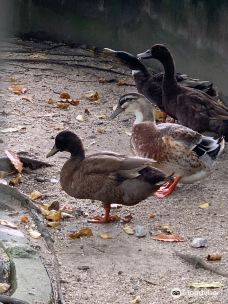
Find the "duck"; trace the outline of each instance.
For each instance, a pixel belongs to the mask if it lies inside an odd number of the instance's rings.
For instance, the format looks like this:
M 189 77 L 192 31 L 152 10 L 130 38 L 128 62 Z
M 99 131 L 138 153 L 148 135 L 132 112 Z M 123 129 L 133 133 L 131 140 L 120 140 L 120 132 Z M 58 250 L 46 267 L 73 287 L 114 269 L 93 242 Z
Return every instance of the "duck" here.
M 111 204 L 116 203 L 128 206 L 132 206 L 140 202 L 150 196 L 169 180 L 172 179 L 172 176 L 167 176 L 161 171 L 153 167 L 154 161 L 150 159 L 128 156 L 108 151 L 103 151 L 86 156 L 84 148 L 81 139 L 74 133 L 68 130 L 59 133 L 55 138 L 55 144 L 46 157 L 50 157 L 60 152 L 66 151 L 70 153 L 70 157 L 62 167 L 60 175 L 60 183 L 63 190 L 69 195 L 78 199 L 88 199 L 101 201 L 105 211 L 104 216 L 96 216 L 88 221 L 92 223 L 106 223 L 114 221 L 115 217 L 110 214 Z
M 193 183 L 209 176 L 213 171 L 215 167 L 215 163 L 224 148 L 225 143 L 223 137 L 216 139 L 201 134 L 187 127 L 174 123 L 164 123 L 156 124 L 154 113 L 154 106 L 144 95 L 134 92 L 121 95 L 115 110 L 110 116 L 113 120 L 121 113 L 130 113 L 135 115 L 135 120 L 133 125 L 130 143 L 132 151 L 137 155 L 155 160 L 154 166 L 166 174 L 174 173 L 175 177 L 159 189 L 155 194 L 158 197 L 165 197 L 171 194 L 175 189 L 179 182 L 186 183 Z
M 136 85 L 137 91 L 159 107 L 161 111 L 165 111 L 162 101 L 162 84 L 164 73 L 151 73 L 141 61 L 135 56 L 130 53 L 123 51 L 116 51 L 108 48 L 104 48 L 104 53 L 111 55 L 127 67 L 132 70 L 132 74 Z M 210 81 L 201 81 L 198 79 L 194 79 L 185 74 L 177 73 L 176 78 L 177 82 L 185 86 L 204 91 L 208 94 L 212 96 L 218 96 L 217 92 L 213 85 Z M 163 123 L 167 117 L 165 115 Z
M 216 99 L 210 96 L 205 92 L 181 85 L 176 79 L 175 64 L 172 54 L 167 47 L 161 44 L 156 44 L 150 49 L 136 56 L 140 59 L 146 59 L 153 58 L 158 60 L 164 66 L 164 75 L 162 83 L 162 106 L 165 112 L 176 120 L 182 125 L 186 126 L 200 133 L 209 133 L 219 137 L 223 135 L 226 141 L 228 140 L 228 109 L 225 105 L 218 103 Z

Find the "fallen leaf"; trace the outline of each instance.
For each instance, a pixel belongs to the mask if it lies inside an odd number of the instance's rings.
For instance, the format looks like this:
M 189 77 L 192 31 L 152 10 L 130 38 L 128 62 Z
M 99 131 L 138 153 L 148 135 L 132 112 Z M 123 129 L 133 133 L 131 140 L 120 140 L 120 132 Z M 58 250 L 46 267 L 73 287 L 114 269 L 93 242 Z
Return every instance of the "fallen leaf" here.
M 192 283 L 191 282 L 190 287 L 195 288 L 220 288 L 224 286 L 224 284 L 219 282 L 210 282 L 212 283 L 204 282 L 194 282 L 196 283 Z
M 171 234 L 172 233 L 170 225 L 166 224 L 161 224 L 160 226 L 159 224 L 159 229 L 163 232 L 167 234 Z
M 76 120 L 77 120 L 81 122 L 85 121 L 84 120 L 83 116 L 79 114 L 79 115 L 76 116 Z
M 159 110 L 155 110 L 155 119 L 158 121 L 166 119 L 167 115 L 166 113 Z
M 22 176 L 19 172 L 16 176 L 9 181 L 9 185 L 13 186 L 17 186 L 18 184 L 22 183 Z
M 17 229 L 18 228 L 17 225 L 6 220 L 0 220 L 0 224 L 7 227 L 14 229 Z
M 28 216 L 22 216 L 20 220 L 22 224 L 23 223 L 25 224 L 29 223 L 30 220 L 29 220 Z
M 112 83 L 117 81 L 117 80 L 113 78 L 111 79 L 99 79 L 98 82 L 103 84 L 106 83 Z
M 42 193 L 41 193 L 38 191 L 34 191 L 30 193 L 30 199 L 34 200 L 38 199 L 42 197 Z
M 80 100 L 76 99 L 74 100 L 73 98 L 70 102 L 71 105 L 76 106 L 80 104 Z
M 2 294 L 9 290 L 10 286 L 8 283 L 0 283 L 0 294 Z
M 1 178 L 0 179 L 0 184 L 8 185 L 6 184 L 8 184 L 6 180 Z
M 166 234 L 162 233 L 154 236 L 152 236 L 152 239 L 161 241 L 170 242 L 181 242 L 185 240 L 184 237 L 181 236 L 176 234 Z
M 8 150 L 5 150 L 5 152 L 7 156 L 10 160 L 11 162 L 19 173 L 21 173 L 23 169 L 23 164 L 20 160 L 16 153 L 13 152 Z
M 216 254 L 210 254 L 207 256 L 207 260 L 210 261 L 220 261 L 222 259 L 222 255 L 218 253 L 214 253 Z
M 48 104 L 54 104 L 56 102 L 51 98 L 48 99 Z
M 60 205 L 58 201 L 53 201 L 55 202 L 52 202 L 50 206 L 49 205 L 48 210 L 56 210 L 56 211 L 60 210 Z
M 34 231 L 31 227 L 28 231 L 30 236 L 35 239 L 37 239 L 41 237 L 41 233 L 39 231 L 35 230 Z
M 9 91 L 17 95 L 21 95 L 27 92 L 28 90 L 27 88 L 23 88 L 21 85 L 17 84 L 13 84 L 8 88 L 9 90 Z
M 88 227 L 84 227 L 86 228 L 83 228 L 78 231 L 73 232 L 68 235 L 69 239 L 73 239 L 72 240 L 82 237 L 89 237 L 93 235 L 92 230 L 92 229 Z
M 151 213 L 149 216 L 150 219 L 154 219 L 156 215 L 157 214 Z
M 15 127 L 12 127 L 4 129 L 1 129 L 0 132 L 3 133 L 7 133 L 16 132 L 22 130 L 26 130 L 26 127 L 24 126 L 19 126 Z
M 131 302 L 131 304 L 140 304 L 141 302 L 141 300 L 140 296 L 136 296 Z
M 27 101 L 32 102 L 32 101 L 31 97 L 27 96 L 23 96 L 22 99 L 23 100 Z
M 99 103 L 98 102 L 99 98 L 99 96 L 98 92 L 94 91 L 89 91 L 84 94 L 85 98 L 93 102 Z
M 100 119 L 107 119 L 107 115 L 106 114 L 103 114 L 96 116 Z
M 61 94 L 60 92 L 60 98 L 63 99 L 71 99 L 70 95 L 68 95 L 70 94 L 66 92 L 62 92 Z
M 70 214 L 65 212 L 61 212 L 61 217 L 62 219 L 67 218 L 74 218 L 74 216 Z
M 203 202 L 205 203 L 200 204 L 198 207 L 202 209 L 207 209 L 209 207 L 209 203 L 207 202 Z
M 121 219 L 122 222 L 127 223 L 131 222 L 132 218 L 133 218 L 131 214 L 129 214 L 127 215 L 122 218 Z
M 57 105 L 57 107 L 63 110 L 66 110 L 70 105 L 70 103 L 60 102 L 58 102 Z
M 125 80 L 118 80 L 117 83 L 118 86 L 126 86 L 131 85 Z
M 49 212 L 45 217 L 47 219 L 55 222 L 59 222 L 61 219 L 61 211 L 51 210 Z
M 105 134 L 106 133 L 106 129 L 104 128 L 97 128 L 97 132 L 101 134 Z
M 134 234 L 134 230 L 130 225 L 126 224 L 125 224 L 123 228 L 124 232 L 128 234 L 129 235 L 133 235 Z
M 47 222 L 47 226 L 53 228 L 55 228 L 59 226 L 60 224 L 59 220 L 58 222 Z
M 113 237 L 109 234 L 106 232 L 102 232 L 104 233 L 100 233 L 99 236 L 100 238 L 105 240 L 109 239 L 113 239 Z

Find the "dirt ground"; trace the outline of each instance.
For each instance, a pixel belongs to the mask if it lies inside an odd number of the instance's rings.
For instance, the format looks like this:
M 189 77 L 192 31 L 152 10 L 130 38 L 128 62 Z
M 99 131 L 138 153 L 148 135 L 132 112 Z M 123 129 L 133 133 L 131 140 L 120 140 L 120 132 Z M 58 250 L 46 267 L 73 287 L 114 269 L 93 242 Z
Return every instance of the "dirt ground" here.
M 201 182 L 190 185 L 180 185 L 175 193 L 166 199 L 150 198 L 133 207 L 125 207 L 111 212 L 123 216 L 131 213 L 133 218 L 130 224 L 133 228 L 137 225 L 143 225 L 147 233 L 144 238 L 138 238 L 134 235 L 127 235 L 123 230 L 123 224 L 119 222 L 102 225 L 87 223 L 87 217 L 102 213 L 101 203 L 88 200 L 77 200 L 70 197 L 61 190 L 59 183 L 54 183 L 49 179 L 59 179 L 60 170 L 69 155 L 59 153 L 49 160 L 53 167 L 40 169 L 23 176 L 23 182 L 17 187 L 27 195 L 35 189 L 43 194 L 42 203 L 50 203 L 57 200 L 61 205 L 68 203 L 77 208 L 74 218 L 64 220 L 58 229 L 50 229 L 55 240 L 55 247 L 60 266 L 63 294 L 67 304 L 119 304 L 138 303 L 147 304 L 174 303 L 201 303 L 226 304 L 228 297 L 227 278 L 218 275 L 202 269 L 197 269 L 180 259 L 173 253 L 174 249 L 181 252 L 194 254 L 204 258 L 209 254 L 217 252 L 222 253 L 222 261 L 213 263 L 214 266 L 224 270 L 228 269 L 228 214 L 227 207 L 228 185 L 227 171 L 228 165 L 228 152 L 226 148 L 219 160 L 215 171 L 211 176 Z M 94 56 L 92 52 L 62 47 L 49 49 L 53 44 L 26 43 L 13 39 L 2 45 L 3 62 L 0 72 L 1 91 L 0 96 L 2 105 L 0 111 L 1 118 L 0 125 L 2 129 L 17 128 L 21 130 L 1 134 L 0 151 L 10 149 L 16 152 L 25 151 L 24 155 L 46 161 L 45 157 L 54 143 L 54 137 L 62 130 L 69 129 L 77 133 L 82 139 L 88 153 L 103 150 L 130 153 L 128 133 L 131 129 L 133 118 L 122 116 L 111 122 L 108 117 L 121 94 L 137 90 L 132 86 L 118 86 L 116 82 L 100 83 L 99 79 L 111 79 L 124 80 L 133 85 L 130 72 L 122 68 L 113 67 L 111 62 L 105 58 Z M 184 242 L 172 243 L 153 240 L 151 236 L 160 232 L 159 227 L 164 224 L 168 224 L 173 232 L 181 235 L 185 238 Z M 65 110 L 60 109 L 54 104 L 47 104 L 50 98 L 58 102 L 60 92 L 67 92 L 75 99 L 80 99 L 79 106 L 71 106 Z M 94 236 L 75 240 L 68 240 L 68 233 L 87 226 L 92 228 Z M 192 289 L 188 286 L 193 282 L 213 282 L 215 281 L 223 283 L 224 287 L 216 289 Z M 7 90 L 12 84 L 12 78 L 29 90 L 24 95 L 17 95 Z M 208 247 L 197 249 L 191 247 L 192 237 L 205 237 L 208 241 Z M 90 102 L 81 96 L 89 90 L 97 91 L 100 97 L 99 103 Z M 175 300 L 171 294 L 171 289 L 179 288 L 182 296 Z M 100 232 L 108 232 L 113 238 L 105 241 L 98 236 Z M 108 69 L 105 71 L 77 66 L 76 64 Z M 198 208 L 204 201 L 209 203 L 209 209 Z M 79 121 L 75 118 L 80 114 L 84 116 L 84 121 Z M 127 75 L 116 74 L 109 69 L 122 72 Z M 89 110 L 90 114 L 85 114 L 85 109 Z M 154 218 L 150 218 L 150 214 L 155 214 Z M 45 255 L 41 252 L 45 260 Z

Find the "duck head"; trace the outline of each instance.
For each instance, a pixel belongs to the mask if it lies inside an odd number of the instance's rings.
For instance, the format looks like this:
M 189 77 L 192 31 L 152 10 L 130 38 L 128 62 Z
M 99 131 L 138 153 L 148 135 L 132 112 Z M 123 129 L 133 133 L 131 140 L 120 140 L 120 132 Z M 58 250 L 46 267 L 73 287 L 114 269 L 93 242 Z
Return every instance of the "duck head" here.
M 162 59 L 168 57 L 170 53 L 167 47 L 161 44 L 156 44 L 146 51 L 142 53 L 137 54 L 137 58 L 140 59 L 152 59 L 150 58 L 156 59 L 160 61 L 162 61 Z
M 135 114 L 136 119 L 134 123 L 139 123 L 145 121 L 154 121 L 153 110 L 153 106 L 143 95 L 133 92 L 135 93 L 129 93 L 122 96 L 120 98 L 115 110 L 114 111 L 111 115 L 110 118 L 112 119 L 116 118 L 119 114 L 123 112 L 127 113 L 131 113 Z
M 56 153 L 65 151 L 71 153 L 71 156 L 79 156 L 83 158 L 85 157 L 84 150 L 81 140 L 76 134 L 70 131 L 62 131 L 57 135 L 55 139 L 55 143 L 53 147 L 46 157 L 50 157 L 56 154 Z

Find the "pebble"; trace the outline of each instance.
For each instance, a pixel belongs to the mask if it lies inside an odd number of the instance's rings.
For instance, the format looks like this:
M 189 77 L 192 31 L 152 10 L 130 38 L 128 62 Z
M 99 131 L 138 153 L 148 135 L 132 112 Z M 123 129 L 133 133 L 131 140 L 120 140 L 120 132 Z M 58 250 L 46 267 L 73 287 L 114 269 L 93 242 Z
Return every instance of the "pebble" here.
M 207 239 L 201 238 L 194 238 L 192 241 L 191 246 L 195 248 L 206 247 L 207 247 L 208 244 Z
M 35 179 L 37 182 L 45 182 L 48 180 L 46 178 L 38 176 L 36 176 Z
M 59 182 L 59 180 L 54 178 L 52 178 L 51 177 L 50 182 L 54 184 Z
M 146 231 L 144 227 L 145 226 L 137 225 L 136 224 L 135 231 L 135 235 L 139 238 L 147 236 L 146 235 Z
M 90 269 L 90 267 L 86 265 L 82 265 L 84 266 L 78 266 L 79 271 L 80 270 L 84 270 L 85 271 Z

